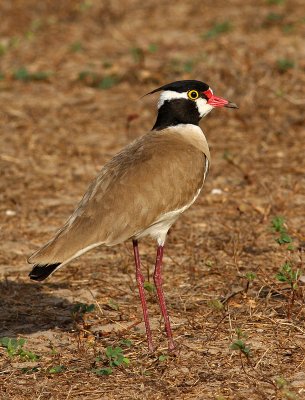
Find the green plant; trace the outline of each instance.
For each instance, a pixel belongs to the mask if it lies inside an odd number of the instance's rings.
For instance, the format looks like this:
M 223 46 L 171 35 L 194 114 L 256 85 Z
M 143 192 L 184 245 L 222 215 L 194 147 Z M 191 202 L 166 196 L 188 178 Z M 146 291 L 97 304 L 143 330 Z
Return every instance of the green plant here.
M 279 282 L 288 283 L 290 286 L 290 294 L 287 305 L 287 318 L 290 319 L 296 295 L 298 288 L 298 283 L 301 273 L 300 269 L 293 269 L 293 261 L 287 260 L 280 268 L 278 272 L 275 277 Z M 277 216 L 272 219 L 272 227 L 273 231 L 277 233 L 276 242 L 280 245 L 287 245 L 287 250 L 292 251 L 294 250 L 294 246 L 292 245 L 293 239 L 288 233 L 284 218 L 279 216 Z
M 140 64 L 144 62 L 145 57 L 143 49 L 139 47 L 132 47 L 130 50 L 131 55 L 135 63 Z
M 290 296 L 288 301 L 287 310 L 287 318 L 290 319 L 291 317 L 292 310 L 298 288 L 298 283 L 301 273 L 299 269 L 294 270 L 289 262 L 287 262 L 282 265 L 280 270 L 276 275 L 276 279 L 280 282 L 288 283 L 290 286 Z
M 284 17 L 283 15 L 278 13 L 272 12 L 270 12 L 266 17 L 266 21 L 269 22 L 273 23 L 282 21 Z
M 241 351 L 240 352 L 240 353 L 245 355 L 248 359 L 250 355 L 250 349 L 246 344 L 244 340 L 245 338 L 246 340 L 247 336 L 240 328 L 236 328 L 235 332 L 236 330 L 237 339 L 232 342 L 229 349 Z
M 51 368 L 50 368 L 48 372 L 52 374 L 55 374 L 64 372 L 66 368 L 64 368 L 66 367 L 62 365 L 59 365 L 55 366 Z
M 30 374 L 39 372 L 39 368 L 35 367 L 32 368 L 28 367 L 24 367 L 20 369 L 21 372 L 25 374 L 30 375 Z
M 223 302 L 218 299 L 211 299 L 213 300 L 209 300 L 207 303 L 210 308 L 216 310 L 216 311 L 220 311 L 224 310 L 224 306 Z
M 83 51 L 83 46 L 81 42 L 79 41 L 77 41 L 73 43 L 70 46 L 71 53 L 72 52 L 79 52 Z
M 283 73 L 289 70 L 290 69 L 294 68 L 295 64 L 293 60 L 284 58 L 282 59 L 278 59 L 277 62 L 277 67 L 279 71 Z
M 37 361 L 40 357 L 36 354 L 28 350 L 25 350 L 23 347 L 26 342 L 26 340 L 22 338 L 18 339 L 5 337 L 1 337 L 3 338 L 0 338 L 0 346 L 5 348 L 9 357 L 19 356 L 20 358 L 25 359 L 31 361 Z
M 280 392 L 281 394 L 281 398 L 289 400 L 297 400 L 298 398 L 296 394 L 290 390 L 289 385 L 286 379 L 282 377 L 278 377 L 275 379 L 275 383 L 277 388 Z
M 267 0 L 267 4 L 272 5 L 278 5 L 283 4 L 285 0 Z
M 0 57 L 4 55 L 5 54 L 7 50 L 7 46 L 1 43 L 0 44 Z
M 230 22 L 228 21 L 223 21 L 225 22 L 217 23 L 209 30 L 201 35 L 203 39 L 211 39 L 216 37 L 224 33 L 226 33 L 232 30 L 232 26 Z
M 110 76 L 104 76 L 100 81 L 97 86 L 98 89 L 102 89 L 103 90 L 108 89 L 116 85 L 118 81 L 118 79 L 114 76 L 108 75 Z
M 160 362 L 163 362 L 167 360 L 168 356 L 167 355 L 163 355 L 163 354 L 159 356 L 158 359 Z
M 27 70 L 27 68 L 23 67 L 14 72 L 13 75 L 14 79 L 24 81 L 26 82 L 31 81 L 37 81 L 46 80 L 50 77 L 51 73 L 52 72 L 42 71 L 34 72 L 32 73 Z
M 155 287 L 154 284 L 150 283 L 152 282 L 146 281 L 144 283 L 144 289 L 148 291 L 149 293 L 153 293 L 155 291 Z
M 129 348 L 131 347 L 132 343 L 132 341 L 128 339 L 122 339 L 119 343 L 123 346 L 125 346 Z
M 117 311 L 119 310 L 119 306 L 117 302 L 116 303 L 113 299 L 109 299 L 108 304 L 107 304 L 109 308 L 111 308 L 113 310 Z
M 273 231 L 277 233 L 278 233 L 278 237 L 274 240 L 279 244 L 282 245 L 291 243 L 294 241 L 293 240 L 289 234 L 288 234 L 284 218 L 280 216 L 275 216 L 272 220 L 271 222 Z M 288 250 L 292 250 L 293 248 L 294 247 L 290 246 L 289 245 Z
M 97 375 L 111 375 L 113 371 L 111 368 L 107 367 L 103 368 L 98 368 L 92 369 L 92 373 L 93 372 Z
M 119 80 L 117 76 L 113 75 L 105 75 L 103 76 L 94 72 L 86 70 L 79 72 L 78 78 L 80 81 L 84 81 L 86 85 L 92 87 L 103 90 L 108 89 L 112 87 L 117 84 Z
M 121 347 L 116 347 L 108 346 L 105 353 L 109 361 L 109 363 L 110 367 L 114 367 L 119 366 L 123 364 L 128 365 L 130 362 L 130 360 L 124 356 L 123 351 Z
M 244 276 L 247 280 L 246 289 L 245 287 L 245 292 L 247 293 L 251 282 L 253 282 L 256 278 L 256 274 L 253 272 L 247 272 Z
M 281 282 L 285 282 L 290 284 L 292 290 L 296 290 L 297 289 L 297 285 L 300 275 L 300 271 L 299 269 L 295 270 L 293 270 L 291 265 L 288 261 L 282 265 L 280 270 L 276 275 L 276 279 Z
M 117 347 L 108 346 L 105 351 L 106 358 L 105 362 L 109 365 L 101 368 L 93 368 L 92 371 L 93 372 L 98 375 L 108 375 L 112 374 L 113 370 L 113 368 L 120 366 L 125 366 L 129 364 L 130 362 L 129 358 L 125 357 L 123 353 L 123 349 L 122 348 L 117 346 Z M 102 361 L 103 361 L 103 357 L 99 356 L 95 358 L 95 363 Z M 127 341 L 129 342 L 127 343 L 131 345 L 131 341 Z
M 83 303 L 78 303 L 74 305 L 72 309 L 72 314 L 75 316 L 82 317 L 85 313 L 89 313 L 95 310 L 95 305 L 93 304 L 88 304 L 90 305 Z
M 153 43 L 150 43 L 148 46 L 147 50 L 149 51 L 147 52 L 153 53 L 157 52 L 158 48 L 157 44 Z
M 256 274 L 252 272 L 249 272 L 245 274 L 245 278 L 249 281 L 251 282 L 252 281 L 256 278 Z

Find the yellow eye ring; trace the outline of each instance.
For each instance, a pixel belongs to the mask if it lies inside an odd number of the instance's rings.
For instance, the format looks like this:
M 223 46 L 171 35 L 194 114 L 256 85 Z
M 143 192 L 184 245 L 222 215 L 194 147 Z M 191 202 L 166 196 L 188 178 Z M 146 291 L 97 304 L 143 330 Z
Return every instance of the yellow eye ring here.
M 187 93 L 189 99 L 194 100 L 196 100 L 199 96 L 199 95 L 198 91 L 194 90 L 189 90 Z

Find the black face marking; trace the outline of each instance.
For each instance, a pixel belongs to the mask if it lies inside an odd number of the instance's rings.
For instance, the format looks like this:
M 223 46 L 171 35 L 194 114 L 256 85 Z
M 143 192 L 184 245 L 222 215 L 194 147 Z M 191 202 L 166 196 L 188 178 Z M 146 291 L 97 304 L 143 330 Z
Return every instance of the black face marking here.
M 182 81 L 178 81 L 167 84 L 156 89 L 148 93 L 148 94 L 152 94 L 158 92 L 158 91 L 171 90 L 180 93 L 186 92 L 192 90 L 196 90 L 201 94 L 209 89 L 209 85 L 203 82 L 195 80 L 184 80 Z
M 189 97 L 188 99 L 181 98 L 165 100 L 161 107 L 159 109 L 157 119 L 152 130 L 159 130 L 164 129 L 170 126 L 174 126 L 180 124 L 189 124 L 198 125 L 201 118 L 196 103 L 196 98 L 203 98 L 207 100 L 207 96 L 203 93 L 209 91 L 209 85 L 203 82 L 195 80 L 184 80 L 182 81 L 177 81 L 167 84 L 156 89 L 147 94 L 152 94 L 161 91 L 171 91 L 181 93 L 187 92 Z M 188 94 L 194 93 L 198 92 L 199 96 L 197 97 L 193 97 Z
M 161 130 L 171 126 L 182 124 L 189 124 L 198 125 L 200 120 L 200 115 L 197 107 L 195 101 L 186 99 L 175 99 L 171 100 L 166 100 L 159 109 L 157 119 L 152 129 L 155 130 Z

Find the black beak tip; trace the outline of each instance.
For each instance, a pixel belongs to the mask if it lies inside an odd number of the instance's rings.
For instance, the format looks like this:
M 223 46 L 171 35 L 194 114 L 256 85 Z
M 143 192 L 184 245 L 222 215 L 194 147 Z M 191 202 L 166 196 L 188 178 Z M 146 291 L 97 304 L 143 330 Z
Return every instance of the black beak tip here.
M 231 102 L 230 102 L 224 106 L 228 108 L 233 108 L 238 109 L 239 108 L 235 103 Z

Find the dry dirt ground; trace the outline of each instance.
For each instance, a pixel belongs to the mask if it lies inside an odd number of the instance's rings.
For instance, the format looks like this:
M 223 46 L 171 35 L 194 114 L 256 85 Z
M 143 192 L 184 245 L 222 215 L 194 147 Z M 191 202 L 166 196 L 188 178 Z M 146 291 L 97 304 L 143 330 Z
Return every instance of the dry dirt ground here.
M 7 349 L 3 340 L 0 349 L 0 399 L 231 399 L 305 399 L 304 255 L 305 151 L 304 118 L 305 92 L 305 12 L 303 0 L 203 0 L 173 1 L 133 0 L 117 1 L 69 0 L 65 1 L 1 0 L 0 5 L 0 174 L 0 337 L 26 339 L 24 346 Z M 191 78 L 208 82 L 217 94 L 238 103 L 240 110 L 214 110 L 201 124 L 210 144 L 213 163 L 203 194 L 174 226 L 167 241 L 164 271 L 164 285 L 178 351 L 168 355 L 160 312 L 153 292 L 147 292 L 157 352 L 147 356 L 144 328 L 135 279 L 131 244 L 91 251 L 41 284 L 29 281 L 26 257 L 49 238 L 69 215 L 92 179 L 106 160 L 125 145 L 151 128 L 155 117 L 156 97 L 139 98 L 154 88 L 170 81 Z M 97 375 L 112 361 L 104 354 L 108 346 L 121 348 L 129 363 L 113 367 L 110 375 Z M 140 247 L 145 271 L 153 268 L 155 244 L 147 240 Z M 286 261 L 292 268 L 291 283 L 278 281 L 276 275 Z M 271 220 L 277 216 L 285 217 L 282 233 L 271 231 Z M 95 306 L 86 313 L 75 312 L 78 303 Z M 275 239 L 283 235 L 293 242 L 280 245 Z

